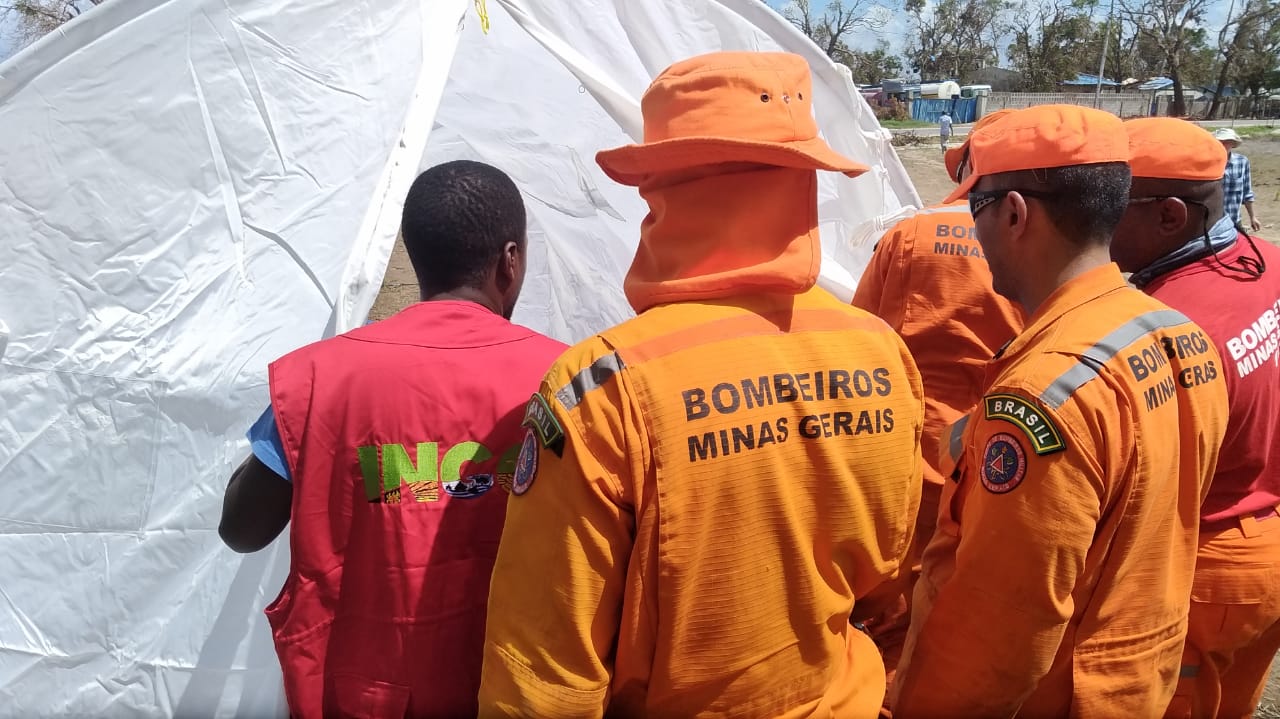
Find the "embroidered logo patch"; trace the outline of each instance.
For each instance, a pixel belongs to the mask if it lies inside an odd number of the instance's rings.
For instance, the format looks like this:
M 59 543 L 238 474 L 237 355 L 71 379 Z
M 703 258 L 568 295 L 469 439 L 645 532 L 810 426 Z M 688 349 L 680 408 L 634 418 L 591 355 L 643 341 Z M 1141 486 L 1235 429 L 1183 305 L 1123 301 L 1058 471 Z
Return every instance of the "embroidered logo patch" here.
M 443 486 L 446 493 L 451 497 L 462 499 L 469 499 L 483 495 L 491 489 L 494 483 L 493 475 L 486 474 L 478 474 L 462 478 L 454 482 L 445 482 Z
M 512 483 L 511 491 L 514 496 L 520 496 L 527 492 L 535 479 L 538 465 L 538 455 L 540 450 L 534 429 L 529 429 L 521 446 Z
M 1066 450 L 1066 445 L 1061 433 L 1056 425 L 1043 410 L 1024 398 L 1009 394 L 994 394 L 984 397 L 985 418 L 990 419 L 1000 419 L 1012 423 L 1026 434 L 1036 454 L 1044 455 Z
M 1015 436 L 1004 433 L 999 433 L 990 437 L 985 447 L 980 475 L 984 487 L 991 492 L 999 494 L 1010 492 L 1020 484 L 1025 476 L 1027 468 L 1026 454 Z
M 563 429 L 555 417 L 548 403 L 541 394 L 534 394 L 527 406 L 522 425 L 536 432 L 537 437 L 543 446 L 555 452 L 558 457 L 562 455 L 564 440 L 564 434 Z

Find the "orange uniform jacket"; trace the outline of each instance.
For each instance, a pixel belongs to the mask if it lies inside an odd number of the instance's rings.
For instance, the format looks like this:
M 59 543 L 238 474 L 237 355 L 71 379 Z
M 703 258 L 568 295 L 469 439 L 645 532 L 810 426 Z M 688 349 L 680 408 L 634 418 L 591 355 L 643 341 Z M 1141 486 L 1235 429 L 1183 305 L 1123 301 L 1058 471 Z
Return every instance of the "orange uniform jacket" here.
M 895 576 L 908 546 L 920 491 L 919 442 L 923 411 L 920 379 L 902 341 L 879 320 L 814 288 L 797 295 L 772 294 L 654 306 L 635 319 L 571 348 L 551 369 L 528 413 L 540 451 L 522 456 L 493 579 L 480 698 L 481 715 L 560 717 L 622 716 L 875 717 L 884 693 L 883 667 L 872 642 L 848 623 L 856 601 Z M 561 529 L 551 541 L 528 541 L 547 525 Z
M 875 601 L 885 606 L 869 625 L 884 658 L 888 680 L 892 683 L 908 627 L 912 588 L 920 570 L 921 556 L 934 531 L 943 477 L 938 467 L 939 439 L 945 428 L 969 411 L 982 394 L 986 364 L 1001 345 L 1012 339 L 1024 326 L 1021 309 L 994 293 L 990 269 L 977 241 L 967 200 L 927 208 L 897 224 L 880 240 L 855 292 L 853 304 L 881 317 L 902 336 L 920 371 L 925 395 L 925 421 L 922 442 L 924 481 L 914 540 L 908 556 L 912 571 L 903 575 L 900 588 Z
M 935 536 L 925 552 L 923 574 L 915 589 L 915 611 L 892 698 L 895 717 L 1002 716 L 1158 717 L 1171 700 L 1178 675 L 1195 557 L 1200 506 L 1224 435 L 1227 409 L 1222 360 L 1202 330 L 1179 313 L 1128 287 L 1113 264 L 1073 279 L 1044 302 L 1025 330 L 989 367 L 989 388 L 981 403 L 948 434 L 948 450 L 956 461 L 955 482 L 946 482 Z
M 937 466 L 941 431 L 969 411 L 981 396 L 986 364 L 1000 347 L 1013 338 L 1024 327 L 1021 309 L 993 292 L 990 270 L 978 244 L 967 200 L 929 207 L 898 223 L 881 239 L 857 287 L 852 303 L 884 319 L 905 341 L 919 369 L 924 386 L 926 411 L 922 450 L 925 466 L 925 480 L 939 487 L 944 480 Z

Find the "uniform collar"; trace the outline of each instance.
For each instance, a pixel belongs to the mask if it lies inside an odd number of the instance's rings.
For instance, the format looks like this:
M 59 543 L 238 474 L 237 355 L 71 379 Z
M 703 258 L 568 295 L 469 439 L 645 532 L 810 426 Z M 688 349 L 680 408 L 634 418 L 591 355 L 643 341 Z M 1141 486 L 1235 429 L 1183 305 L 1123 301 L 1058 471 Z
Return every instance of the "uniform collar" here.
M 1069 312 L 1100 297 L 1128 286 L 1116 264 L 1109 263 L 1103 266 L 1088 271 L 1070 280 L 1060 287 L 1043 302 L 1029 320 L 1024 331 L 1017 336 L 998 354 L 996 358 L 1007 358 L 1017 354 L 1038 336 L 1053 326 L 1055 322 Z
M 432 300 L 417 302 L 386 319 L 354 330 L 344 335 L 356 340 L 447 349 L 479 347 L 505 343 L 533 334 L 531 330 L 514 324 L 486 307 L 477 303 L 465 300 Z
M 1204 234 L 1188 240 L 1185 244 L 1153 262 L 1148 266 L 1134 273 L 1129 280 L 1139 289 L 1143 289 L 1154 279 L 1204 258 L 1228 250 L 1237 242 L 1238 232 L 1232 219 L 1225 214 L 1207 231 L 1207 242 Z

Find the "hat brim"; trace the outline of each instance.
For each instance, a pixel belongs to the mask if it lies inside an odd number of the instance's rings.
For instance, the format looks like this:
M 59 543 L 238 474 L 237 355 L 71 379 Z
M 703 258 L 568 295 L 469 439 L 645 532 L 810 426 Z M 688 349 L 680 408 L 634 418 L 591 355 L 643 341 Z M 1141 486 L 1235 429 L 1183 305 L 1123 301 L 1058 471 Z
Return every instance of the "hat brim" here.
M 596 160 L 606 175 L 622 185 L 637 186 L 646 178 L 655 174 L 729 162 L 745 162 L 780 167 L 839 172 L 855 178 L 871 169 L 866 165 L 852 160 L 836 152 L 820 138 L 786 143 L 775 143 L 716 137 L 684 137 L 644 145 L 630 145 L 597 153 Z
M 967 141 L 959 146 L 947 150 L 944 154 L 944 162 L 948 175 L 953 182 L 959 182 L 957 173 L 964 159 L 965 152 L 968 146 Z
M 958 186 L 953 192 L 948 195 L 944 202 L 949 203 L 955 202 L 962 199 L 966 199 L 968 194 L 978 182 L 982 175 L 970 174 Z

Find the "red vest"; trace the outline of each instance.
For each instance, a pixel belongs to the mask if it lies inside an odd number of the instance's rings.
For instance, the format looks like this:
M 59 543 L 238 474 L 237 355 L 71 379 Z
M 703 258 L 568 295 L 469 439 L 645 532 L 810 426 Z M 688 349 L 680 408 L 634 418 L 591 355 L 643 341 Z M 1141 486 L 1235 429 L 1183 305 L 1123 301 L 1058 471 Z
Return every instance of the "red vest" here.
M 1253 239 L 1267 266 L 1261 278 L 1249 279 L 1239 273 L 1221 270 L 1219 262 L 1233 265 L 1242 257 L 1254 257 L 1247 241 L 1241 236 L 1234 246 L 1215 257 L 1204 258 L 1152 280 L 1144 291 L 1188 316 L 1208 333 L 1221 355 L 1230 404 L 1228 424 L 1212 483 L 1202 506 L 1201 517 L 1204 522 L 1218 522 L 1274 508 L 1280 501 L 1280 249 L 1259 238 Z M 1197 381 L 1196 377 L 1178 377 L 1184 387 Z
M 475 716 L 481 666 L 488 588 L 505 515 L 507 493 L 522 438 L 523 408 L 564 345 L 509 322 L 476 304 L 441 300 L 416 304 L 387 320 L 299 349 L 270 365 L 271 400 L 294 485 L 290 534 L 291 570 L 279 597 L 266 609 L 283 671 L 287 699 L 293 716 Z

